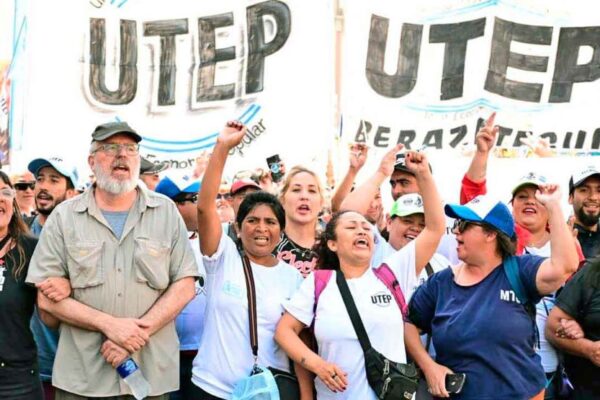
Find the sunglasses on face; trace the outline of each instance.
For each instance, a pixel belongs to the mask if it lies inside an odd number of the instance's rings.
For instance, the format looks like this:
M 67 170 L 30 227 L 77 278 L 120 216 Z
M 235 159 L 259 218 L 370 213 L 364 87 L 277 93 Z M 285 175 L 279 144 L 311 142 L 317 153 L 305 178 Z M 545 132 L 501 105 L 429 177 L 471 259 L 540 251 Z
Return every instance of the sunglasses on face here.
M 463 232 L 467 230 L 470 225 L 479 226 L 484 226 L 480 223 L 460 219 L 456 219 L 453 224 L 452 231 L 457 231 L 462 234 Z
M 198 196 L 199 195 L 195 194 L 194 195 L 180 199 L 174 202 L 178 204 L 183 204 L 186 202 L 190 202 L 194 204 L 196 204 L 198 200 Z
M 17 190 L 22 191 L 28 190 L 26 189 L 34 190 L 35 186 L 35 182 L 19 182 L 14 184 L 14 188 Z
M 216 199 L 219 200 L 229 200 L 231 199 L 231 195 L 228 193 L 218 193 Z

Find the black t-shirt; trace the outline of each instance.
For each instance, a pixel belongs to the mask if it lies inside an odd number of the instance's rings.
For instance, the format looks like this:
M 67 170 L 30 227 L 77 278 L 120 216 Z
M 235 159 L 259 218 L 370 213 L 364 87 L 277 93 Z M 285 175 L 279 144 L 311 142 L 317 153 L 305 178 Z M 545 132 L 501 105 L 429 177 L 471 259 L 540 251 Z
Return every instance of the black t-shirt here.
M 305 277 L 315 269 L 318 257 L 316 253 L 310 249 L 301 246 L 293 241 L 283 232 L 279 243 L 276 247 L 273 252 L 277 257 L 279 259 L 288 263 L 293 266 Z
M 600 288 L 593 287 L 588 283 L 589 275 L 593 270 L 587 264 L 566 285 L 556 300 L 556 306 L 568 314 L 576 319 L 583 329 L 586 338 L 592 341 L 596 341 L 600 340 Z M 572 382 L 576 385 L 588 388 L 593 388 L 595 393 L 600 394 L 600 367 L 595 366 L 592 362 L 585 358 L 579 357 L 569 354 L 565 354 L 565 367 Z M 596 263 L 595 268 L 600 268 Z
M 579 224 L 575 224 L 574 226 L 578 233 L 577 238 L 582 248 L 583 253 L 586 259 L 590 259 L 600 255 L 600 229 L 596 231 L 589 231 Z
M 36 300 L 36 288 L 25 283 L 30 260 L 38 240 L 31 237 L 23 237 L 22 242 L 25 254 L 25 267 L 16 281 L 13 274 L 13 268 L 19 264 L 20 258 L 16 247 L 8 252 L 13 256 L 12 261 L 8 254 L 4 257 L 4 263 L 0 279 L 3 283 L 0 292 L 0 361 L 15 366 L 25 366 L 32 365 L 37 357 L 36 345 L 30 327 L 30 321 Z

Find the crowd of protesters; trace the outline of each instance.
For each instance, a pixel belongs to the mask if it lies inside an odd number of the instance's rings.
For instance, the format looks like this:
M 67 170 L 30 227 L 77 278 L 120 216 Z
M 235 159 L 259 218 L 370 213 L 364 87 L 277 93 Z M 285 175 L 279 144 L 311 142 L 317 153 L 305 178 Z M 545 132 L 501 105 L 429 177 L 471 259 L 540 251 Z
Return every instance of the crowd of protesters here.
M 267 171 L 240 170 L 231 183 L 222 180 L 229 153 L 242 141 L 247 129 L 237 121 L 227 122 L 200 171 L 177 171 L 139 156 L 140 135 L 125 122 L 109 122 L 93 129 L 88 156 L 93 182 L 80 186 L 79 172 L 62 157 L 54 155 L 30 161 L 27 171 L 9 177 L 0 170 L 0 399 L 134 399 L 132 389 L 117 370 L 132 358 L 149 385 L 148 399 L 231 399 L 240 383 L 261 365 L 298 380 L 298 394 L 295 399 L 378 399 L 382 389 L 372 385 L 362 335 L 381 356 L 400 364 L 414 363 L 421 372 L 414 399 L 600 399 L 600 258 L 600 168 L 591 165 L 573 172 L 569 182 L 555 182 L 542 171 L 527 171 L 514 182 L 509 206 L 487 194 L 487 165 L 499 132 L 492 114 L 476 135 L 476 150 L 460 186 L 460 204 L 444 204 L 426 154 L 396 146 L 383 156 L 375 173 L 358 186 L 354 184 L 369 152 L 364 143 L 351 146 L 349 169 L 337 187 L 323 187 L 319 172 L 304 166 L 279 166 L 285 174 L 280 182 Z M 567 191 L 574 215 L 567 220 L 560 206 L 561 190 Z M 394 202 L 389 211 L 384 209 L 382 197 L 390 195 Z M 380 277 L 383 269 L 391 272 L 392 286 Z M 381 185 L 389 179 L 392 193 L 382 193 Z M 356 317 L 360 319 L 363 333 L 357 333 Z

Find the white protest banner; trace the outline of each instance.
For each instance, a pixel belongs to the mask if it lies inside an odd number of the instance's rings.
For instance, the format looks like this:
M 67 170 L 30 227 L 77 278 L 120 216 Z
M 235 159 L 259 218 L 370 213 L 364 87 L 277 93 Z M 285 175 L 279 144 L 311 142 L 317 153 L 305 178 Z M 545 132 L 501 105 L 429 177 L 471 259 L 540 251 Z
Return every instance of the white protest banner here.
M 19 129 L 12 133 L 15 162 L 24 166 L 33 156 L 55 154 L 76 158 L 79 164 L 85 163 L 91 133 L 96 125 L 113 120 L 125 120 L 144 137 L 140 151 L 154 161 L 168 160 L 174 168 L 193 168 L 197 156 L 214 145 L 218 132 L 227 120 L 238 119 L 249 125 L 248 133 L 242 144 L 232 152 L 235 158 L 228 164 L 229 172 L 249 166 L 266 166 L 265 158 L 277 152 L 288 165 L 326 159 L 322 155 L 333 130 L 333 11 L 331 1 L 282 0 L 251 1 L 127 0 L 55 1 L 29 0 L 25 15 L 27 26 L 27 42 L 22 55 L 27 78 L 14 83 L 27 96 L 16 113 Z
M 348 141 L 365 141 L 376 148 L 386 148 L 402 142 L 407 148 L 418 149 L 424 146 L 449 151 L 472 144 L 478 127 L 493 110 L 498 110 L 497 123 L 501 126 L 496 145 L 505 148 L 519 148 L 524 140 L 545 139 L 556 152 L 563 154 L 586 154 L 600 149 L 600 115 L 597 111 L 600 73 L 600 14 L 591 11 L 597 6 L 588 1 L 552 2 L 537 0 L 478 0 L 428 0 L 416 2 L 396 2 L 375 0 L 367 2 L 348 1 L 345 10 L 344 78 L 342 108 L 344 119 L 344 139 Z

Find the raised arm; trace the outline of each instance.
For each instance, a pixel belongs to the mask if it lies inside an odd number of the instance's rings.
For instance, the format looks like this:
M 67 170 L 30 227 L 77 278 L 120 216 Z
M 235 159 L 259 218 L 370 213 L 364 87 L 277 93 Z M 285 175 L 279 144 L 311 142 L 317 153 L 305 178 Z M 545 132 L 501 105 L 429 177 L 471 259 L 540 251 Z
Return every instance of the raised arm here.
M 366 161 L 368 151 L 368 147 L 363 144 L 354 144 L 350 149 L 349 167 L 347 172 L 341 182 L 336 188 L 331 200 L 332 213 L 339 211 L 344 200 L 351 191 L 352 186 L 357 175 L 360 170 L 364 165 Z
M 550 236 L 551 254 L 549 258 L 542 262 L 536 276 L 536 285 L 539 293 L 543 295 L 552 293 L 561 287 L 564 283 L 576 270 L 579 263 L 579 260 L 573 236 L 571 231 L 565 222 L 560 203 L 560 192 L 557 185 L 540 185 L 538 191 L 536 191 L 536 198 L 548 211 L 548 220 L 550 232 Z
M 352 192 L 348 194 L 341 205 L 340 210 L 350 210 L 358 212 L 364 215 L 367 211 L 370 203 L 371 203 L 384 180 L 393 174 L 396 154 L 403 148 L 403 144 L 398 144 L 386 153 L 382 159 L 379 168 L 371 178 L 367 180 L 359 186 Z
M 197 213 L 198 217 L 198 230 L 200 241 L 200 248 L 203 255 L 210 256 L 217 251 L 222 232 L 221 223 L 217 212 L 216 199 L 218 193 L 225 164 L 229 151 L 241 142 L 246 132 L 246 127 L 238 121 L 229 121 L 220 133 L 207 166 L 204 176 L 201 188 L 198 195 Z
M 498 131 L 498 126 L 494 126 L 494 122 L 496 114 L 492 113 L 476 135 L 476 150 L 474 154 L 470 165 L 461 184 L 460 203 L 465 204 L 478 195 L 487 193 L 486 186 L 487 166 L 489 155 L 495 144 Z
M 445 231 L 445 216 L 441 198 L 439 194 L 426 157 L 424 153 L 420 152 L 410 152 L 406 154 L 405 163 L 407 168 L 413 172 L 416 178 L 423 201 L 423 205 L 425 217 L 425 227 L 415 240 L 416 261 L 415 263 L 416 273 L 417 277 L 428 262 L 429 262 L 435 253 L 441 238 Z

